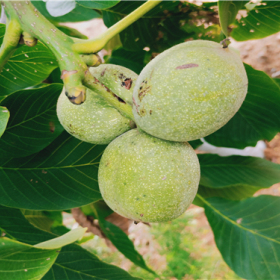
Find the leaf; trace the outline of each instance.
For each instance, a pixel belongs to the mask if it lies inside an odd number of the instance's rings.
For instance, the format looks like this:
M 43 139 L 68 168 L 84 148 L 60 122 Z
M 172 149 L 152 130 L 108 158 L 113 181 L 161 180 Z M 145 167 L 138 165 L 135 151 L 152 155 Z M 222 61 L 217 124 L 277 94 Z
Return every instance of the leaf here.
M 129 239 L 127 235 L 117 226 L 107 221 L 102 217 L 102 213 L 97 207 L 94 208 L 95 216 L 98 218 L 99 222 L 99 226 L 106 236 L 119 251 L 127 258 L 135 264 L 140 267 L 152 273 L 154 273 L 146 264 L 142 256 L 135 250 L 133 242 Z M 94 205 L 91 206 L 94 207 Z
M 6 128 L 10 115 L 10 114 L 6 107 L 4 107 L 0 106 L 0 137 L 2 136 Z M 1 142 L 1 138 L 0 140 Z
M 95 256 L 79 246 L 75 244 L 64 246 L 59 253 L 59 255 L 51 269 L 42 279 L 45 280 L 62 280 L 67 279 L 71 280 L 82 279 L 86 280 L 91 279 L 98 280 L 96 279 L 111 280 L 140 280 L 140 278 L 136 278 L 131 276 L 125 271 L 117 267 L 105 263 Z M 7 234 L 20 241 L 33 245 L 39 242 L 42 242 L 55 237 L 55 235 L 38 229 L 28 223 L 19 210 L 0 206 L 0 228 L 4 229 Z M 15 278 L 15 280 L 22 280 L 22 278 Z M 6 278 L 10 280 L 12 278 Z
M 97 11 L 90 9 L 85 8 L 77 4 L 75 9 L 65 15 L 57 17 L 52 17 L 46 8 L 46 3 L 41 0 L 32 0 L 32 4 L 38 9 L 41 14 L 49 20 L 55 22 L 74 22 L 87 21 L 96 18 L 100 18 L 100 14 Z
M 88 37 L 77 30 L 73 28 L 66 26 L 60 25 L 55 26 L 61 31 L 67 35 L 73 37 L 81 39 L 88 39 Z
M 42 211 L 28 210 L 22 209 L 21 211 L 26 219 L 33 225 L 38 228 L 43 230 L 46 231 L 52 232 L 52 227 L 54 227 L 62 225 L 62 215 L 61 211 L 53 211 L 49 212 L 47 211 Z
M 47 249 L 57 249 L 64 246 L 68 245 L 76 241 L 81 238 L 84 234 L 86 232 L 87 228 L 85 228 L 79 227 L 68 232 L 63 235 L 47 241 L 39 243 L 33 246 L 36 248 Z
M 101 9 L 99 10 L 107 9 L 114 6 L 120 2 L 121 1 L 94 1 L 90 0 L 86 1 L 81 0 L 77 0 L 75 1 L 81 5 L 81 6 L 92 9 Z
M 62 210 L 77 207 L 88 204 L 101 199 L 101 195 L 99 191 L 97 179 L 98 165 L 101 155 L 106 146 L 102 145 L 94 145 L 83 142 L 71 136 L 64 131 L 59 137 L 46 148 L 39 153 L 23 158 L 16 158 L 8 160 L 0 159 L 0 174 L 1 178 L 0 185 L 0 204 L 11 207 L 38 210 Z
M 244 5 L 247 1 L 223 1 L 219 0 L 218 2 L 219 14 L 220 24 L 223 32 L 226 36 L 230 35 L 228 33 L 228 27 L 235 19 L 238 12 Z
M 103 262 L 97 257 L 79 246 L 75 244 L 73 244 L 63 247 L 55 263 L 51 269 L 41 280 L 63 280 L 65 279 L 74 280 L 78 279 L 83 280 L 102 280 L 142 280 L 139 278 L 133 277 L 123 270 L 117 267 Z
M 12 157 L 23 157 L 38 152 L 47 146 L 62 133 L 63 129 L 57 117 L 56 110 L 56 106 L 57 100 L 62 90 L 62 85 L 58 84 L 52 84 L 54 85 L 45 86 L 40 88 L 34 89 L 17 91 L 6 98 L 1 104 L 8 108 L 11 114 L 9 122 L 5 132 L 0 139 L 0 145 L 1 157 L 11 158 Z
M 214 198 L 206 199 L 200 198 L 204 203 L 205 213 L 214 233 L 216 244 L 226 262 L 235 273 L 241 277 L 247 279 L 269 279 L 273 280 L 279 279 L 280 271 L 280 265 L 279 261 L 280 257 L 280 197 L 276 197 L 267 195 L 263 195 L 236 202 L 226 200 L 221 198 Z
M 227 124 L 217 131 L 204 138 L 207 142 L 213 145 L 223 147 L 230 147 L 242 149 L 248 146 L 255 146 L 259 140 L 265 139 L 269 141 L 280 131 L 280 120 L 279 116 L 280 106 L 280 88 L 266 73 L 254 69 L 250 66 L 245 64 L 246 71 L 248 76 L 249 83 L 248 92 L 244 102 L 239 110 L 231 120 Z
M 213 7 L 217 3 L 201 6 L 201 7 L 190 3 L 177 1 L 164 1 L 158 5 L 119 34 L 124 48 L 131 51 L 142 51 L 145 47 L 149 47 L 152 52 L 161 52 L 166 49 L 171 47 L 176 44 L 183 42 L 187 39 L 199 35 L 193 30 L 185 30 L 184 27 L 189 26 L 195 27 L 197 24 L 193 15 L 199 13 L 201 16 L 200 20 L 209 24 L 214 12 Z M 103 19 L 106 26 L 110 27 L 117 22 L 140 6 L 144 2 L 138 1 L 122 1 L 113 7 L 103 11 Z
M 115 50 L 114 50 L 111 55 L 107 61 L 107 63 L 119 65 L 128 68 L 138 74 L 141 72 L 145 65 L 144 60 L 146 52 L 142 50 L 137 52 L 134 52 L 126 50 L 122 48 L 119 49 Z
M 198 190 L 198 194 L 205 198 L 214 197 L 220 197 L 225 198 L 231 200 L 241 200 L 247 198 L 252 197 L 254 193 L 260 189 L 260 188 L 252 186 L 245 185 L 241 185 L 229 187 L 221 188 L 215 188 L 205 187 L 201 185 L 200 185 Z
M 195 149 L 202 145 L 204 143 L 199 139 L 191 141 L 187 142 L 193 147 L 191 148 Z
M 249 186 L 260 188 L 267 188 L 279 182 L 280 182 L 280 165 L 268 161 L 263 159 L 254 157 L 236 156 L 222 157 L 212 154 L 199 154 L 198 156 L 201 168 L 201 176 L 200 185 L 212 188 L 226 188 L 230 186 L 243 187 L 245 188 Z
M 56 259 L 58 255 L 57 250 L 45 250 L 33 247 L 29 245 L 21 243 L 17 241 L 2 237 L 0 240 L 0 260 L 1 258 L 0 267 L 0 279 L 7 280 L 5 279 L 24 280 L 38 280 L 42 278 L 52 266 Z
M 10 94 L 21 89 L 33 86 L 40 83 L 58 66 L 56 60 L 54 56 L 49 50 L 46 46 L 39 42 L 35 47 L 31 48 L 27 46 L 23 46 L 19 47 L 13 55 L 5 65 L 0 75 L 1 82 L 0 85 L 0 101 L 6 97 Z M 0 44 L 2 44 L 2 40 L 5 32 L 5 25 L 0 23 Z
M 280 31 L 280 5 L 279 1 L 263 1 L 257 4 L 253 10 L 247 12 L 247 16 L 243 17 L 239 20 L 234 23 L 237 27 L 232 30 L 231 35 L 236 41 L 244 41 L 263 38 L 278 32 Z

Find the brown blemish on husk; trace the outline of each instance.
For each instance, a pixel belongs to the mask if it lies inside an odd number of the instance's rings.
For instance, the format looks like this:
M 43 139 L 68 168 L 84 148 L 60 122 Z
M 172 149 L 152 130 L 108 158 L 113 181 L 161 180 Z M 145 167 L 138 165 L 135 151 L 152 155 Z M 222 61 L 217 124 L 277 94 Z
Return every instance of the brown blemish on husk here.
M 190 68 L 197 67 L 200 65 L 191 63 L 190 64 L 186 64 L 179 66 L 174 69 L 178 70 L 181 69 L 185 69 Z

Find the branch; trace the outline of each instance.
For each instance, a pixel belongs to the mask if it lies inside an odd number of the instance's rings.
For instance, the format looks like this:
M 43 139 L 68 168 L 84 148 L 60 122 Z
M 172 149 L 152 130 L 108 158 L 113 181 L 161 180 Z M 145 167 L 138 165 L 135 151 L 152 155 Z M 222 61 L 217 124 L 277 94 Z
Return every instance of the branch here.
M 122 31 L 140 18 L 145 14 L 152 9 L 157 5 L 163 1 L 160 0 L 149 0 L 146 2 L 138 8 L 121 20 L 112 26 L 105 32 L 100 36 L 96 38 L 91 40 L 87 40 L 83 42 L 78 42 L 73 45 L 72 49 L 78 53 L 95 53 L 101 50 L 107 43 L 107 42 Z

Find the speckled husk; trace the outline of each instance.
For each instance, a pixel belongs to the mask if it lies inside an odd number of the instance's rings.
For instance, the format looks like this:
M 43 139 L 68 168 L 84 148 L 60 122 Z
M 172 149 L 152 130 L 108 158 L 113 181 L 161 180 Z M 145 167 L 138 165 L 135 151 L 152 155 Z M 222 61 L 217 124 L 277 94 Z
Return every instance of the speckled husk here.
M 97 67 L 93 67 L 89 68 L 91 74 L 115 93 L 119 97 L 123 99 L 128 104 L 132 105 L 132 93 L 135 86 L 138 75 L 129 69 L 121 66 L 110 64 L 102 64 Z
M 131 129 L 132 123 L 130 120 L 121 115 L 119 111 L 112 106 L 100 96 L 87 88 L 86 100 L 83 104 L 79 105 L 72 104 L 65 95 L 64 89 L 60 96 L 57 103 L 57 114 L 60 122 L 66 131 L 80 140 L 94 144 L 107 144 L 121 134 Z M 132 71 L 124 67 L 113 65 L 104 64 L 90 70 L 98 80 L 113 91 L 114 93 L 125 101 L 130 100 L 131 104 L 133 88 L 138 76 Z M 123 79 L 131 79 L 129 88 Z
M 184 43 L 175 46 L 160 54 L 145 67 L 140 74 L 133 92 L 133 112 L 137 126 L 152 135 L 163 139 L 175 141 L 188 141 L 198 139 L 207 136 L 220 128 L 228 122 L 239 109 L 246 96 L 248 80 L 242 61 L 236 53 L 228 48 L 223 49 L 220 44 L 210 41 L 197 40 Z
M 150 222 L 165 222 L 174 219 L 183 213 L 189 206 L 192 202 L 197 192 L 200 176 L 200 166 L 195 152 L 188 143 L 171 142 L 152 137 L 144 132 L 134 129 L 123 134 L 110 143 L 106 149 L 101 159 L 98 176 L 99 186 L 103 198 L 112 210 L 123 216 L 137 221 Z

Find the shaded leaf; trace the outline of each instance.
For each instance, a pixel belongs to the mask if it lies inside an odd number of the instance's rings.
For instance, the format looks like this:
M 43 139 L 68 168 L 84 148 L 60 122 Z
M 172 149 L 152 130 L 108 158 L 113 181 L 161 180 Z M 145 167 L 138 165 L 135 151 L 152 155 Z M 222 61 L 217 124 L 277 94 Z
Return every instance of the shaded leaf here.
M 60 280 L 67 279 L 71 280 L 82 279 L 86 280 L 91 279 L 98 280 L 96 279 L 111 280 L 141 280 L 138 278 L 132 277 L 125 271 L 117 267 L 105 263 L 95 256 L 79 246 L 75 244 L 71 244 L 62 248 L 56 261 L 49 272 L 41 279 L 46 280 Z M 23 216 L 20 210 L 0 206 L 0 228 L 4 229 L 7 234 L 18 240 L 32 245 L 56 237 L 56 235 L 40 230 L 31 225 Z M 15 278 L 15 280 L 21 279 L 23 278 Z
M 267 188 L 280 181 L 280 165 L 271 162 L 260 158 L 255 157 L 235 156 L 223 157 L 213 154 L 199 154 L 198 156 L 201 168 L 201 177 L 200 184 L 205 187 L 216 188 L 225 188 L 231 186 L 237 186 L 245 188 L 247 186 L 251 186 L 259 188 Z
M 195 149 L 202 145 L 204 143 L 199 139 L 191 141 L 187 142 L 193 147 L 191 148 Z
M 107 221 L 103 218 L 102 219 L 102 214 L 99 208 L 95 206 L 95 214 L 99 221 L 99 226 L 106 236 L 119 251 L 127 258 L 135 264 L 140 267 L 152 273 L 155 273 L 149 268 L 148 268 L 142 256 L 135 250 L 133 242 L 129 239 L 127 235 L 117 226 Z
M 279 261 L 280 257 L 280 197 L 265 195 L 251 198 L 238 202 L 229 201 L 221 198 L 216 198 L 204 199 L 200 197 L 204 204 L 205 213 L 214 233 L 216 244 L 226 262 L 233 271 L 241 277 L 247 279 L 269 279 L 273 280 L 279 279 L 280 271 L 280 265 Z
M 17 49 L 13 55 L 5 65 L 0 75 L 1 82 L 0 85 L 0 101 L 12 93 L 27 87 L 30 87 L 40 83 L 57 67 L 57 63 L 54 55 L 50 52 L 48 48 L 39 42 L 35 47 L 31 48 L 27 46 L 22 46 Z M 5 32 L 5 25 L 0 23 L 0 44 L 2 44 L 2 40 Z
M 231 200 L 241 200 L 247 198 L 252 197 L 254 193 L 260 189 L 260 188 L 252 186 L 245 185 L 241 185 L 223 188 L 215 188 L 205 187 L 201 185 L 200 185 L 198 190 L 198 194 L 205 198 L 214 197 L 220 197 L 225 198 Z
M 280 31 L 280 1 L 262 1 L 256 5 L 253 10 L 247 12 L 247 16 L 243 17 L 239 20 L 234 23 L 237 27 L 232 30 L 231 35 L 236 41 L 245 41 L 253 39 L 258 39 L 266 37 Z
M 58 255 L 57 250 L 45 250 L 33 247 L 29 245 L 21 243 L 17 241 L 2 237 L 0 240 L 0 260 L 1 258 L 0 267 L 0 279 L 7 280 L 5 279 L 18 280 L 29 280 L 31 279 L 38 280 L 42 278 L 52 266 L 56 259 Z
M 41 0 L 32 0 L 32 4 L 38 9 L 41 14 L 49 20 L 55 22 L 77 22 L 90 20 L 96 18 L 100 18 L 100 14 L 96 11 L 91 9 L 88 9 L 77 4 L 75 8 L 70 12 L 65 15 L 57 17 L 52 17 L 49 13 L 46 8 L 46 3 Z
M 123 66 L 132 70 L 133 71 L 138 74 L 141 72 L 145 65 L 144 61 L 146 53 L 144 50 L 136 52 L 126 50 L 122 48 L 119 48 L 121 49 L 114 50 L 111 55 L 107 61 L 107 63 Z
M 5 132 L 0 140 L 0 146 L 1 156 L 9 158 L 14 157 L 23 157 L 38 152 L 47 146 L 62 133 L 63 129 L 57 117 L 56 110 L 56 106 L 57 100 L 62 90 L 62 85 L 58 84 L 46 86 L 40 88 L 34 89 L 17 91 L 6 98 L 1 104 L 7 107 L 11 114 L 9 122 Z
M 85 1 L 81 0 L 77 0 L 75 1 L 81 5 L 81 6 L 92 9 L 100 9 L 100 10 L 109 8 L 114 6 L 120 2 L 121 1 L 95 1 L 91 0 Z
M 60 25 L 55 26 L 61 31 L 67 35 L 73 37 L 81 39 L 87 39 L 89 38 L 85 35 L 81 33 L 77 30 L 73 28 L 66 26 Z
M 46 148 L 37 154 L 22 158 L 16 158 L 8 160 L 0 159 L 0 174 L 1 178 L 0 185 L 0 204 L 7 206 L 26 209 L 41 210 L 62 210 L 77 207 L 88 204 L 101 199 L 101 195 L 99 191 L 97 179 L 98 165 L 101 155 L 106 146 L 102 145 L 94 145 L 83 142 L 71 136 L 64 131 L 56 140 Z
M 65 279 L 74 280 L 78 279 L 85 280 L 100 280 L 142 280 L 139 278 L 133 277 L 123 270 L 115 266 L 107 264 L 103 262 L 97 257 L 79 246 L 75 244 L 73 244 L 63 247 L 55 263 L 51 269 L 41 280 L 60 280 Z
M 235 19 L 238 12 L 244 5 L 247 1 L 223 1 L 219 0 L 218 2 L 219 14 L 220 24 L 223 32 L 227 37 L 228 35 L 228 27 Z
M 256 146 L 257 141 L 265 139 L 269 141 L 280 131 L 280 120 L 279 116 L 280 106 L 280 87 L 266 73 L 254 69 L 250 66 L 245 64 L 246 71 L 248 76 L 249 83 L 248 88 L 248 92 L 244 102 L 239 110 L 235 115 L 227 124 L 217 131 L 205 138 L 206 141 L 213 145 L 223 147 L 230 147 L 242 149 L 248 146 Z
M 5 107 L 0 106 L 0 137 L 1 137 L 5 130 L 10 116 L 10 114 L 7 108 Z

